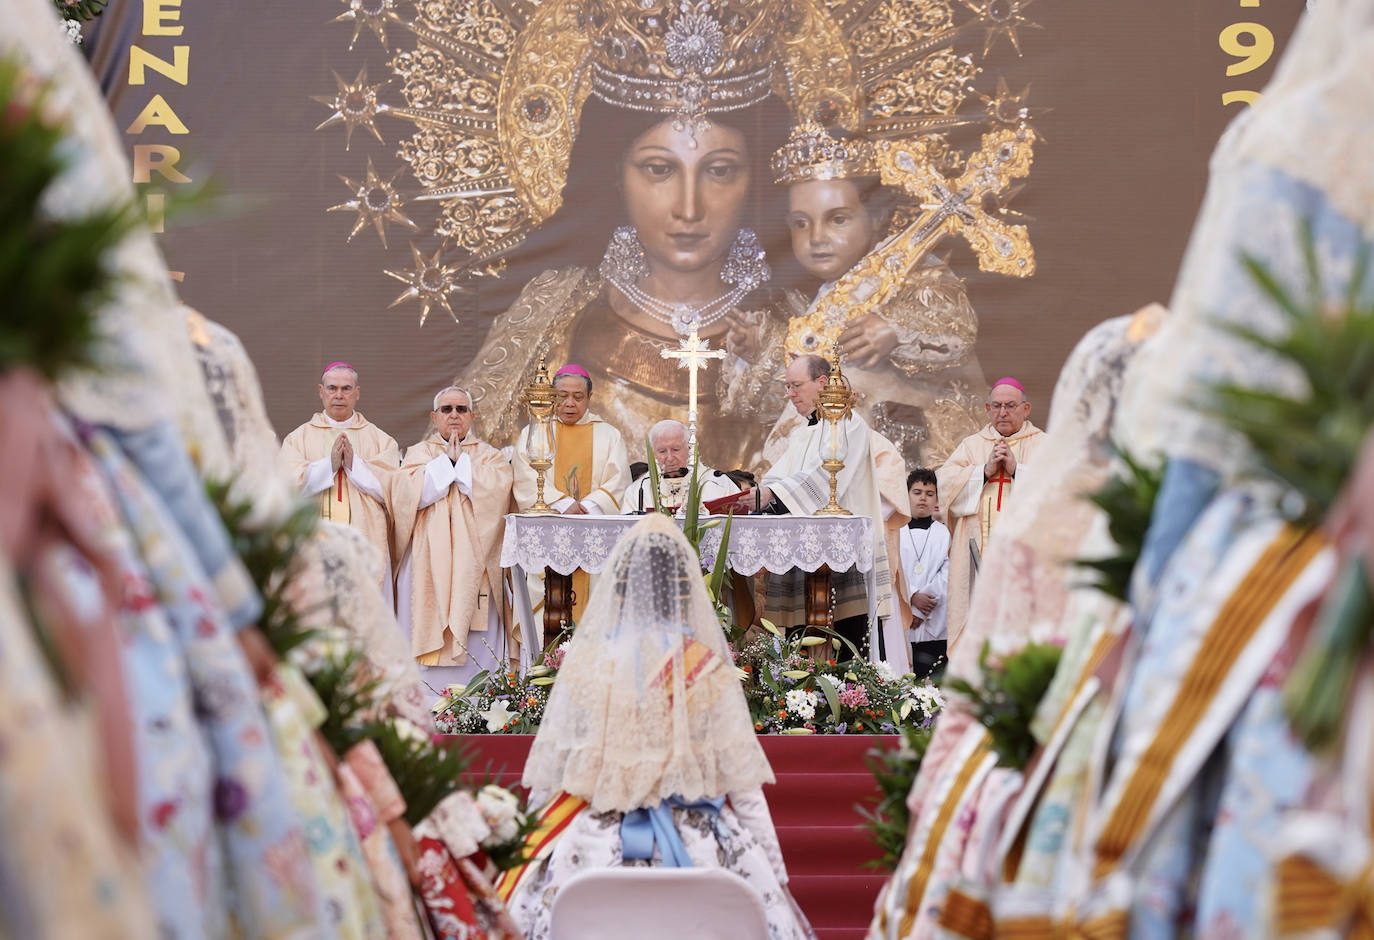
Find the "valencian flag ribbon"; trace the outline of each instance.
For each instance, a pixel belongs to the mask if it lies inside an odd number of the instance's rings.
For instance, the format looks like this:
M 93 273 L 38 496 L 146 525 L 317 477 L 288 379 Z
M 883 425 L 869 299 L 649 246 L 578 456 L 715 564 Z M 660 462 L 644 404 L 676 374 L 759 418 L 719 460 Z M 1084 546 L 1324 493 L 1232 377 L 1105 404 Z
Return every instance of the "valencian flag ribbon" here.
M 546 805 L 540 814 L 538 827 L 527 837 L 525 844 L 527 860 L 523 864 L 507 870 L 501 874 L 496 885 L 497 894 L 503 902 L 508 901 L 523 878 L 534 863 L 543 859 L 551 852 L 553 844 L 576 816 L 588 805 L 586 801 L 566 793 L 561 793 Z

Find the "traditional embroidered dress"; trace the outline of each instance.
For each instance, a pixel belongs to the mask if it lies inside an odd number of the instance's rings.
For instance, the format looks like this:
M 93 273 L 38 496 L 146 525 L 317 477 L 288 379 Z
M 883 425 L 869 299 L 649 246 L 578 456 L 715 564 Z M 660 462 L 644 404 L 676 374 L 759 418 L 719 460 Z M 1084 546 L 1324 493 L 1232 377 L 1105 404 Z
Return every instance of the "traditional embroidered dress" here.
M 720 806 L 693 803 L 668 809 L 690 867 L 723 868 L 745 879 L 760 897 L 770 926 L 770 937 L 780 940 L 798 940 L 815 936 L 797 913 L 785 888 L 786 877 L 761 789 L 735 797 Z M 615 811 L 597 812 L 582 804 L 538 858 L 527 866 L 511 889 L 503 879 L 497 889 L 504 895 L 509 894 L 509 910 L 528 940 L 546 940 L 551 936 L 549 915 L 557 893 L 569 880 L 583 872 L 614 867 L 656 867 L 670 863 L 662 847 L 650 858 L 626 858 L 623 853 L 622 828 L 628 814 Z M 764 828 L 757 832 L 751 828 L 748 812 L 737 811 L 736 802 L 761 809 Z
M 660 474 L 659 496 L 664 509 L 672 509 L 680 514 L 684 513 L 690 479 L 690 467 L 668 474 Z M 730 478 L 720 471 L 703 466 L 697 469 L 702 501 L 704 503 L 738 493 L 740 489 Z M 629 485 L 620 501 L 623 512 L 630 513 L 653 510 L 654 502 L 650 476 L 647 474 Z M 702 507 L 703 514 L 709 511 Z
M 948 640 L 951 651 L 955 648 L 966 623 L 973 579 L 970 543 L 976 544 L 981 552 L 986 550 L 988 534 L 1008 504 L 1014 481 L 1004 474 L 990 480 L 983 480 L 983 470 L 997 440 L 1006 440 L 1017 462 L 1019 476 L 1035 458 L 1043 432 L 1027 419 L 1017 432 L 1004 439 L 990 424 L 963 440 L 937 472 L 938 488 L 947 523 L 951 531 L 951 558 L 949 583 Z
M 401 563 L 398 579 L 398 620 L 409 635 L 412 653 L 425 670 L 427 681 L 438 687 L 469 678 L 483 668 L 502 668 L 515 649 L 503 625 L 503 584 L 500 566 L 500 547 L 512 484 L 511 466 L 499 452 L 470 432 L 460 444 L 462 452 L 456 464 L 447 455 L 448 442 L 436 431 L 408 450 L 402 468 L 393 478 L 391 498 L 396 520 L 396 550 Z
M 871 659 L 880 658 L 879 629 L 883 629 L 886 656 L 896 669 L 909 665 L 903 628 L 892 616 L 891 583 L 884 514 L 871 447 L 871 431 L 860 416 L 851 414 L 842 424 L 841 432 L 848 438 L 844 466 L 837 474 L 837 503 L 856 515 L 868 516 L 873 522 L 874 565 L 867 577 L 853 569 L 832 575 L 835 620 L 867 616 Z M 826 422 L 815 420 L 794 430 L 783 457 L 766 472 L 760 485 L 767 486 L 791 515 L 812 515 L 828 503 L 830 475 L 821 465 Z M 801 572 L 769 576 L 765 617 L 781 626 L 797 626 L 806 622 Z
M 123 845 L 110 823 L 103 795 L 96 789 L 106 770 L 99 765 L 97 742 L 87 715 L 66 701 L 33 634 L 8 563 L 1 564 L 0 569 L 0 721 L 0 881 L 0 934 L 9 937 L 98 937 L 113 940 L 154 935 L 155 928 L 144 889 L 143 869 L 129 846 Z
M 223 871 L 211 867 L 210 877 L 225 879 L 217 892 L 213 879 L 207 887 L 222 903 L 232 895 L 229 928 L 257 935 L 282 934 L 307 927 L 316 921 L 318 894 L 306 853 L 305 834 L 289 800 L 286 779 L 273 749 L 267 723 L 259 707 L 255 682 L 189 542 L 108 436 L 95 433 L 89 444 L 115 495 L 126 524 L 135 537 L 150 593 L 142 602 L 165 611 L 196 705 L 196 722 L 212 757 L 213 793 L 197 792 L 188 806 L 173 801 L 152 806 L 152 824 L 166 830 L 170 848 L 183 848 L 182 857 L 204 843 L 201 839 L 186 847 L 175 841 L 182 827 L 198 828 L 212 804 L 216 838 L 223 851 Z M 185 919 L 181 929 L 201 930 L 194 920 Z M 172 899 L 179 906 L 191 901 L 189 897 Z M 154 775 L 153 781 L 166 780 L 166 773 Z
M 1208 788 L 1200 779 L 1206 761 L 1235 721 L 1284 642 L 1294 615 L 1325 587 L 1334 563 L 1319 538 L 1289 530 L 1242 492 L 1232 490 L 1218 499 L 1201 518 L 1169 564 L 1138 658 L 1134 661 L 1116 733 L 1115 762 L 1087 821 L 1083 869 L 1089 889 L 1077 898 L 1083 911 L 1130 915 L 1132 936 L 1169 936 L 1188 909 L 1186 895 L 1196 862 L 1196 831 L 1210 807 Z
M 792 938 L 813 936 L 784 887 L 787 877 L 760 785 L 773 779 L 730 664 L 729 648 L 715 618 L 694 551 L 671 520 L 653 512 L 617 543 L 582 623 L 572 639 L 521 778 L 536 800 L 548 800 L 539 828 L 526 843 L 534 861 L 504 875 L 498 887 L 527 938 L 549 937 L 549 911 L 559 888 L 578 871 L 637 863 L 675 867 L 709 866 L 730 869 L 755 885 L 767 914 L 771 937 Z
M 588 410 L 575 426 L 555 420 L 556 448 L 554 467 L 544 473 L 545 502 L 560 512 L 577 500 L 589 514 L 613 515 L 624 511 L 620 500 L 630 483 L 626 445 L 618 429 Z M 536 500 L 537 474 L 529 465 L 524 449 L 523 433 L 516 445 L 511 462 L 514 469 L 514 499 L 519 510 L 528 509 Z M 579 570 L 573 574 L 574 602 L 571 619 L 578 622 L 590 596 L 591 583 L 588 573 Z M 537 615 L 542 605 L 544 572 L 529 572 L 529 590 Z
M 357 527 L 387 560 L 384 591 L 389 597 L 393 558 L 390 548 L 391 522 L 388 512 L 387 489 L 400 461 L 400 451 L 396 442 L 356 411 L 346 421 L 336 421 L 321 411 L 289 434 L 282 442 L 282 457 L 301 492 L 316 501 L 322 518 Z M 331 462 L 332 450 L 340 435 L 348 435 L 355 456 L 350 465 L 334 471 Z
M 314 869 L 319 901 L 318 926 L 343 939 L 364 940 L 386 938 L 386 928 L 359 837 L 314 732 L 327 716 L 323 704 L 297 667 L 280 663 L 271 681 L 261 689 L 261 700 L 287 780 L 290 797 L 304 827 L 310 860 Z

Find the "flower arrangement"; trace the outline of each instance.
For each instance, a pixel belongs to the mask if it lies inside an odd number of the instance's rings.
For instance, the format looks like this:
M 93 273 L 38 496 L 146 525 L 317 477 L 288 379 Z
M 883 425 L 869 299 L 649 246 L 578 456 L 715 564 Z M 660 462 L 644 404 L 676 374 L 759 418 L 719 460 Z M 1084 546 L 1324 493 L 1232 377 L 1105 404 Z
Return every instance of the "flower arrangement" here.
M 885 663 L 868 663 L 834 633 L 786 639 L 774 625 L 764 622 L 764 633 L 746 642 L 736 653 L 736 663 L 757 732 L 796 734 L 891 734 L 905 726 L 928 726 L 943 705 L 943 698 L 938 688 L 909 674 L 899 676 Z M 816 655 L 822 648 L 832 656 Z M 844 659 L 835 658 L 849 652 Z
M 489 832 L 480 842 L 482 851 L 496 868 L 503 871 L 526 862 L 526 838 L 538 825 L 537 817 L 517 794 L 495 783 L 487 783 L 476 792 L 476 805 Z
M 938 688 L 909 674 L 899 676 L 887 663 L 872 664 L 856 656 L 842 660 L 814 657 L 813 650 L 830 641 L 832 653 L 839 651 L 841 639 L 818 636 L 786 640 L 777 628 L 765 622 L 763 635 L 745 643 L 735 654 L 736 666 L 757 732 L 797 734 L 891 734 L 905 726 L 928 727 L 945 702 Z M 481 673 L 465 686 L 451 685 L 433 707 L 438 731 L 453 734 L 528 734 L 536 732 L 567 646 L 566 641 L 546 651 L 541 664 L 520 675 L 516 673 Z
M 465 685 L 450 685 L 432 709 L 438 731 L 447 734 L 533 734 L 542 719 L 549 692 L 567 649 L 568 640 L 546 650 L 542 664 L 527 670 L 523 675 L 515 672 L 485 671 L 479 673 Z

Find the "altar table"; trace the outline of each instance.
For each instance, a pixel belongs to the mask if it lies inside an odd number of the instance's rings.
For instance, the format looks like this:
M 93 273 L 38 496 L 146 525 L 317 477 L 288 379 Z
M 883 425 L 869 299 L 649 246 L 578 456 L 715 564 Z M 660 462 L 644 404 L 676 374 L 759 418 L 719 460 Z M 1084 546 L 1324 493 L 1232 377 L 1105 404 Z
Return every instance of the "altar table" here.
M 603 570 L 617 541 L 640 520 L 638 516 L 539 515 L 515 513 L 507 515 L 500 565 L 511 570 L 512 600 L 522 633 L 522 666 L 544 646 L 544 636 L 555 636 L 571 612 L 571 574 L 579 568 L 595 575 Z M 729 570 L 745 576 L 764 571 L 782 573 L 797 568 L 807 573 L 807 623 L 821 626 L 830 626 L 830 572 L 855 568 L 867 576 L 871 621 L 876 622 L 872 522 L 867 516 L 778 516 L 751 515 L 733 517 L 727 561 Z M 726 521 L 724 516 L 702 516 L 702 525 L 717 523 L 704 531 L 701 556 L 705 565 L 714 565 Z M 526 585 L 526 573 L 543 567 L 546 577 L 544 616 L 536 621 Z

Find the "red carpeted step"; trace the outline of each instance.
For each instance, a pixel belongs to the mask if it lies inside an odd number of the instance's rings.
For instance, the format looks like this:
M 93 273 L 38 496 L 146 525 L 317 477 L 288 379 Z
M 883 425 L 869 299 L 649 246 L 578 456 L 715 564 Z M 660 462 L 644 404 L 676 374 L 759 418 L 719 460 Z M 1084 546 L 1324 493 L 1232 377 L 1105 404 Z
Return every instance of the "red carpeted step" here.
M 878 795 L 877 785 L 870 773 L 819 773 L 811 775 L 794 775 L 780 776 L 777 785 L 765 787 L 764 791 L 776 826 L 795 825 L 857 825 L 862 820 L 854 806 L 870 794 Z
M 790 874 L 872 874 L 871 870 L 864 868 L 864 864 L 879 854 L 867 831 L 856 826 L 794 826 L 790 827 L 777 827 L 777 834 Z
M 886 878 L 861 866 L 876 854 L 854 806 L 878 791 L 864 760 L 871 747 L 897 747 L 897 738 L 857 736 L 763 736 L 761 742 L 779 782 L 764 789 L 790 874 L 790 888 L 822 940 L 862 940 L 872 916 L 873 904 Z M 464 741 L 474 759 L 472 771 L 479 773 L 490 763 L 493 770 L 504 768 L 504 781 L 517 782 L 532 739 L 527 736 L 480 736 Z
M 874 874 L 869 876 L 813 875 L 791 875 L 788 887 L 814 928 L 835 927 L 864 928 L 870 922 L 875 901 L 884 881 L 883 876 Z
M 819 774 L 855 772 L 868 773 L 864 755 L 874 747 L 895 748 L 900 740 L 894 736 L 838 735 L 819 736 L 769 735 L 760 739 L 775 775 L 790 773 Z M 823 751 L 824 760 L 817 760 L 818 751 Z
M 820 928 L 815 930 L 818 940 L 864 940 L 866 933 L 866 928 L 842 927 Z

